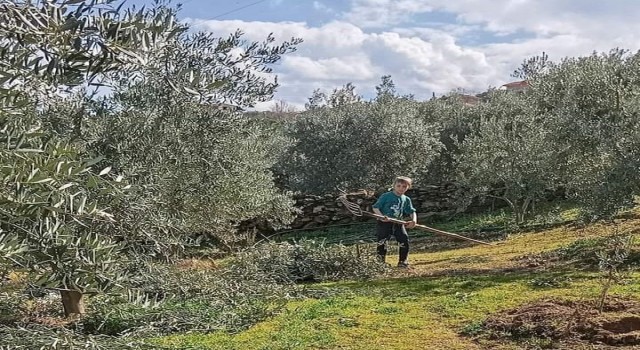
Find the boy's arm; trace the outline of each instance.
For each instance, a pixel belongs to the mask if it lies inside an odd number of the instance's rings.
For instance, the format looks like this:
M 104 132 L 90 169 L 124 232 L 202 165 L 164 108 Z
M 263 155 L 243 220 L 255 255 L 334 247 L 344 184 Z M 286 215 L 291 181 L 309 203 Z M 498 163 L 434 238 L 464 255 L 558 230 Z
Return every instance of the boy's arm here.
M 388 222 L 388 217 L 383 214 L 378 208 L 372 208 L 373 212 L 378 215 L 384 216 L 384 218 L 382 219 L 377 219 L 384 222 Z
M 408 198 L 408 208 L 411 212 L 410 214 L 411 220 L 406 223 L 405 226 L 408 228 L 412 228 L 416 226 L 417 222 L 417 214 L 416 210 L 413 206 L 412 202 L 410 198 Z
M 414 211 L 411 215 L 411 221 L 408 221 L 406 225 L 407 228 L 412 228 L 416 226 L 417 222 L 417 213 Z

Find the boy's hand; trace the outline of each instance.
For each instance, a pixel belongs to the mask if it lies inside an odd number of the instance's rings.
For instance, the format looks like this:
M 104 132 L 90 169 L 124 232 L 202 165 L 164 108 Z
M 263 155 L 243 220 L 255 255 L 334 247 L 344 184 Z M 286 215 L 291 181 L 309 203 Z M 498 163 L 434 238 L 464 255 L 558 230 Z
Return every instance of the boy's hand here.
M 410 229 L 415 227 L 417 223 L 416 222 L 412 220 L 413 221 L 407 221 L 405 225 L 406 227 Z

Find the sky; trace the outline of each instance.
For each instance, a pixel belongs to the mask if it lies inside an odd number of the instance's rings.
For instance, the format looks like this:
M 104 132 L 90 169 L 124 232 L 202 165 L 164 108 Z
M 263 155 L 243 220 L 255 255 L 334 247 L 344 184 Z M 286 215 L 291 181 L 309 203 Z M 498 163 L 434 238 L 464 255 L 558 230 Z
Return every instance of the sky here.
M 606 52 L 617 47 L 637 51 L 640 47 L 640 2 L 635 0 L 326 0 L 183 0 L 171 4 L 181 3 L 180 19 L 190 24 L 193 30 L 209 31 L 223 38 L 240 28 L 248 40 L 262 41 L 271 32 L 279 42 L 298 36 L 303 39 L 296 52 L 285 55 L 273 68 L 280 84 L 273 101 L 257 104 L 257 110 L 268 110 L 276 100 L 282 100 L 301 109 L 315 88 L 328 93 L 351 81 L 356 87 L 356 92 L 368 99 L 375 95 L 375 88 L 383 75 L 390 75 L 400 94 L 412 94 L 420 100 L 443 95 L 455 90 L 478 93 L 514 80 L 510 75 L 526 58 L 546 52 L 551 60 L 588 55 L 594 52 Z M 128 0 L 127 4 L 150 4 L 153 0 Z

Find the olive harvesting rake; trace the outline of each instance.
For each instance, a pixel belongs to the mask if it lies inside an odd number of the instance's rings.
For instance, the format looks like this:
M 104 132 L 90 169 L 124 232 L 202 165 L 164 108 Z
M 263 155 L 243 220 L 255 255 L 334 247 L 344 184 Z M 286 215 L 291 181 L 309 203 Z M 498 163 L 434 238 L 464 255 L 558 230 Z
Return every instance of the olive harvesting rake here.
M 391 218 L 381 215 L 365 211 L 362 210 L 358 204 L 351 202 L 347 199 L 345 195 L 342 195 L 337 198 L 346 208 L 349 212 L 356 216 L 367 216 L 379 219 L 385 219 L 391 222 L 399 224 L 407 224 L 407 221 L 400 220 Z M 486 245 L 492 246 L 493 244 L 463 236 L 457 234 L 444 231 L 429 227 L 424 225 L 416 224 L 414 227 L 420 228 L 430 232 L 450 237 L 473 242 L 481 244 Z

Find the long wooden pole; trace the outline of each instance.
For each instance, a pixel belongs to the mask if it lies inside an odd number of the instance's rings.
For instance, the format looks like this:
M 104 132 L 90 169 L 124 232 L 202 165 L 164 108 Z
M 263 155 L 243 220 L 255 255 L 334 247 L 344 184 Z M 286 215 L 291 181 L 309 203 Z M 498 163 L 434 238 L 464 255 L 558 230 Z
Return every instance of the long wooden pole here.
M 444 231 L 429 227 L 424 225 L 416 224 L 415 227 L 423 229 L 430 232 L 451 237 L 473 242 L 485 245 L 493 246 L 493 244 L 486 242 L 474 239 L 457 234 Z M 407 224 L 407 221 L 400 220 L 387 217 L 366 211 L 362 211 L 362 213 L 368 216 L 380 219 L 386 219 L 390 222 L 401 224 Z

